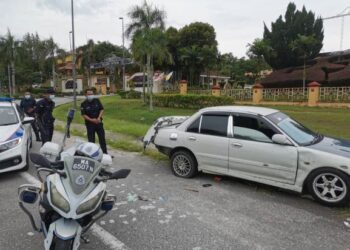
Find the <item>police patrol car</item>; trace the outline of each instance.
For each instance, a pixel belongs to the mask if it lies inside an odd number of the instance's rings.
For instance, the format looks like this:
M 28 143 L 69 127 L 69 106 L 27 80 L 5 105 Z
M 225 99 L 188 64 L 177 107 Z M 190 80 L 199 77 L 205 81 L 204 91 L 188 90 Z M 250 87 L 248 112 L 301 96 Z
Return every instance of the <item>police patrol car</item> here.
M 28 153 L 32 143 L 31 128 L 30 123 L 34 121 L 34 119 L 30 117 L 26 117 L 24 113 L 14 101 L 10 98 L 0 98 L 0 173 L 16 170 L 20 169 L 27 170 L 29 166 L 29 155 Z

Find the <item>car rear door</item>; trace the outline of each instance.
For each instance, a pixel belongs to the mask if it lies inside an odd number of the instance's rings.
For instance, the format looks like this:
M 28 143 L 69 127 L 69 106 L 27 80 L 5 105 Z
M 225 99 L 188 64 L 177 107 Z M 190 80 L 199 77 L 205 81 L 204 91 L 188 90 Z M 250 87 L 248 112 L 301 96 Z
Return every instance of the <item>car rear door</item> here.
M 229 113 L 217 112 L 212 112 L 208 113 L 205 113 L 198 117 L 187 129 L 185 133 L 185 146 L 193 152 L 197 159 L 200 170 L 204 170 L 211 172 L 227 174 L 228 170 L 228 148 L 229 140 L 228 135 Z
M 294 184 L 296 175 L 298 155 L 296 146 L 274 144 L 271 139 L 273 135 L 280 132 L 264 119 L 255 115 L 241 114 L 233 114 L 233 138 L 230 139 L 229 152 L 229 173 L 235 176 L 246 177 L 261 178 L 290 184 Z

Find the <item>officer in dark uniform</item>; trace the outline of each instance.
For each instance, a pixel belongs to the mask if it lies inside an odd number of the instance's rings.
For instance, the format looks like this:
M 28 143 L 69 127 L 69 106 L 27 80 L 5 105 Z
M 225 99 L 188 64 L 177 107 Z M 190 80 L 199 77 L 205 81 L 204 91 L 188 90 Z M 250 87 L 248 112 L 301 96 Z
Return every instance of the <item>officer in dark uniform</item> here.
M 94 143 L 95 143 L 95 133 L 97 133 L 99 139 L 99 143 L 103 153 L 107 154 L 107 150 L 105 138 L 105 133 L 102 121 L 102 117 L 104 110 L 103 106 L 99 99 L 95 98 L 93 91 L 91 89 L 87 89 L 85 92 L 86 97 L 85 101 L 81 103 L 81 115 L 83 116 L 87 130 L 88 141 Z
M 36 109 L 35 107 L 35 112 L 37 116 L 37 121 L 41 135 L 42 143 L 43 144 L 46 142 L 51 141 L 52 139 L 54 128 L 54 123 L 55 119 L 52 114 L 53 110 L 55 107 L 55 103 L 53 100 L 55 96 L 54 94 L 55 92 L 53 88 L 49 88 L 44 95 L 44 98 L 37 102 Z
M 35 118 L 35 112 L 34 112 L 36 105 L 36 100 L 31 96 L 30 92 L 25 92 L 25 96 L 24 97 L 21 101 L 20 103 L 20 107 L 27 116 Z M 39 133 L 39 129 L 38 129 L 36 121 L 34 121 L 31 125 L 34 131 L 36 137 L 36 141 L 41 141 Z

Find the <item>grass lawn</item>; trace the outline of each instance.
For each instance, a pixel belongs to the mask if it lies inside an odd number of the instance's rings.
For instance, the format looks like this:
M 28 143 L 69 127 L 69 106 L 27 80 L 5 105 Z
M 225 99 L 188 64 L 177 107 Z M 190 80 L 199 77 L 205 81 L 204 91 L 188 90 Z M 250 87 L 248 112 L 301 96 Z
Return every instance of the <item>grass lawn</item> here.
M 144 106 L 141 100 L 128 100 L 122 99 L 118 96 L 102 97 L 101 100 L 105 108 L 104 121 L 104 125 L 106 129 L 111 131 L 138 137 L 144 136 L 149 127 L 158 117 L 172 115 L 190 115 L 197 111 L 195 110 L 155 107 L 153 112 L 148 112 L 148 106 Z M 310 107 L 290 106 L 271 106 L 282 111 L 311 129 L 325 135 L 350 139 L 350 109 Z M 54 110 L 54 114 L 57 119 L 65 121 L 66 117 L 67 111 L 73 104 L 66 104 L 58 107 Z M 83 120 L 78 113 L 75 117 L 74 122 L 83 124 Z

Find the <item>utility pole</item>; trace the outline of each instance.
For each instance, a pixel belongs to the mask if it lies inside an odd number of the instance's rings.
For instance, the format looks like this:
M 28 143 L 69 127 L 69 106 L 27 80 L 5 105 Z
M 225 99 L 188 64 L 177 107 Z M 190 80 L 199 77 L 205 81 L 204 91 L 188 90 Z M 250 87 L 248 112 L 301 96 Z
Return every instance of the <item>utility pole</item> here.
M 341 18 L 341 25 L 340 42 L 340 50 L 342 50 L 343 45 L 344 29 L 344 20 L 345 16 L 349 16 L 350 14 L 350 6 L 346 8 L 343 11 L 337 15 L 329 17 L 323 18 L 321 19 L 324 20 L 334 19 L 337 18 Z
M 73 67 L 72 71 L 73 83 L 74 107 L 74 109 L 77 109 L 77 95 L 76 91 L 77 86 L 76 79 L 76 62 L 75 43 L 75 39 L 74 20 L 74 7 L 73 0 L 71 0 L 71 9 L 72 27 L 72 61 Z
M 122 66 L 123 74 L 122 72 L 123 76 L 123 88 L 124 92 L 126 90 L 125 75 L 125 46 L 124 41 L 125 43 L 124 34 L 124 19 L 123 17 L 119 17 L 120 20 L 122 20 L 122 33 L 123 53 Z

